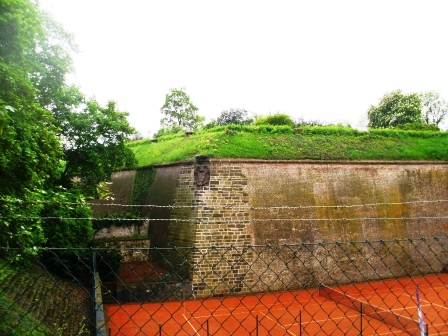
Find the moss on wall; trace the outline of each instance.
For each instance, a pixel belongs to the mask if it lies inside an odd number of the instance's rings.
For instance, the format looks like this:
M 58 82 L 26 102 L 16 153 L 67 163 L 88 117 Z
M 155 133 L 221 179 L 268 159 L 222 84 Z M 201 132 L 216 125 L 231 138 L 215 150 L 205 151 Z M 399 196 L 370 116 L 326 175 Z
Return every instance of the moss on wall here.
M 146 200 L 147 200 L 149 191 L 152 184 L 157 171 L 155 168 L 151 167 L 149 168 L 137 170 L 134 176 L 132 189 L 131 204 L 136 205 L 141 205 L 145 204 Z M 134 208 L 134 213 L 141 214 L 141 208 Z

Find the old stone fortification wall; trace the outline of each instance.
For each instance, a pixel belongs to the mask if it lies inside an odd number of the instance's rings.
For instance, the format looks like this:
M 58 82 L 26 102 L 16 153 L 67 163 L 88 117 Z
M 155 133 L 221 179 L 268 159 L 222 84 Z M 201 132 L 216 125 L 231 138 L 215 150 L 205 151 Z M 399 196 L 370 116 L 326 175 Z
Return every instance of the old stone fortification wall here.
M 110 205 L 115 204 L 127 205 L 131 204 L 132 189 L 133 185 L 133 181 L 135 174 L 135 170 L 130 171 L 123 171 L 114 173 L 112 179 L 112 183 L 109 187 L 113 194 L 113 199 L 109 200 L 101 200 L 95 199 L 89 202 L 96 204 L 92 206 L 93 216 L 98 217 L 106 215 L 111 215 L 115 213 L 129 211 L 129 208 L 118 206 Z
M 170 264 L 191 281 L 197 296 L 214 295 L 252 291 L 258 291 L 310 287 L 327 279 L 336 279 L 340 282 L 362 281 L 400 274 L 415 274 L 429 265 L 422 265 L 418 254 L 411 253 L 414 247 L 398 243 L 385 246 L 378 244 L 373 254 L 371 246 L 342 244 L 344 253 L 329 251 L 325 244 L 315 244 L 313 248 L 284 249 L 281 244 L 297 244 L 327 242 L 377 241 L 404 238 L 446 236 L 448 228 L 445 220 L 425 217 L 446 216 L 445 203 L 419 203 L 414 201 L 448 199 L 448 163 L 387 162 L 283 162 L 236 160 L 213 160 L 204 162 L 159 166 L 148 196 L 147 204 L 176 206 L 161 208 L 145 208 L 146 214 L 153 219 L 150 225 L 151 247 L 197 247 L 197 252 L 188 256 L 193 268 L 184 269 L 178 254 L 167 256 Z M 206 184 L 195 183 L 195 169 L 204 164 L 208 166 L 210 178 Z M 436 271 L 443 267 L 440 263 L 447 251 L 423 251 L 435 260 L 431 266 Z M 211 246 L 233 246 L 224 257 L 218 248 L 211 250 Z M 264 249 L 260 258 L 257 246 L 271 244 L 270 249 Z M 387 257 L 399 251 L 399 261 Z M 263 274 L 262 282 L 253 274 Z M 334 263 L 345 264 L 344 271 Z
M 424 218 L 446 215 L 446 206 L 439 203 L 413 203 L 419 200 L 442 200 L 448 198 L 448 165 L 431 163 L 384 163 L 379 162 L 357 163 L 345 163 L 241 162 L 242 172 L 247 178 L 247 192 L 250 196 L 251 220 L 247 231 L 252 232 L 252 245 L 277 244 L 295 244 L 325 242 L 354 242 L 447 236 L 448 226 L 444 219 Z M 443 268 L 440 260 L 446 257 L 446 251 L 436 249 L 432 251 L 424 244 L 417 246 L 398 242 L 387 245 L 343 244 L 336 248 L 330 245 L 313 245 L 306 249 L 285 249 L 280 246 L 263 251 L 263 258 L 255 259 L 251 269 L 258 274 L 264 274 L 265 281 L 254 283 L 253 290 L 282 289 L 287 284 L 291 288 L 311 287 L 323 282 L 329 283 L 359 281 L 428 272 L 429 265 L 435 273 Z M 427 256 L 428 260 L 422 260 L 421 255 Z

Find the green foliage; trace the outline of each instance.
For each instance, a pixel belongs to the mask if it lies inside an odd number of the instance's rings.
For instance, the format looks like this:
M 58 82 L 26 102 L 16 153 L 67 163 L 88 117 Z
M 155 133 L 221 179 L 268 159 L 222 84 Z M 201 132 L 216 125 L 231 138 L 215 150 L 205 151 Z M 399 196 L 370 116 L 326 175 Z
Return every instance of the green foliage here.
M 58 44 L 61 40 L 56 39 L 55 29 L 50 31 L 50 27 L 57 26 L 48 17 L 40 13 L 33 2 L 25 0 L 8 0 L 0 3 L 0 126 L 3 130 L 0 139 L 0 146 L 3 150 L 0 154 L 0 174 L 2 178 L 0 184 L 0 194 L 5 194 L 18 196 L 23 194 L 26 188 L 31 190 L 35 188 L 41 189 L 46 186 L 47 181 L 57 178 L 57 167 L 62 154 L 56 127 L 53 126 L 53 119 L 50 113 L 43 107 L 52 102 L 50 96 L 63 85 L 64 77 L 71 64 L 68 50 Z M 60 37 L 63 31 L 59 28 Z
M 12 248 L 23 248 L 22 255 L 34 255 L 38 253 L 38 247 L 42 246 L 46 241 L 42 225 L 42 219 L 39 217 L 43 208 L 44 195 L 43 191 L 28 191 L 20 198 L 13 197 L 5 194 L 0 200 L 0 211 L 2 218 L 0 218 L 0 246 Z M 19 254 L 17 257 L 21 257 Z
M 0 309 L 1 315 L 0 326 L 0 330 L 4 335 L 13 336 L 29 335 L 31 331 L 33 336 L 45 336 L 51 334 L 51 330 L 44 324 L 33 316 L 28 310 L 22 308 L 14 301 L 0 293 Z
M 369 129 L 368 133 L 370 137 L 383 138 L 395 138 L 399 139 L 422 138 L 432 138 L 437 139 L 435 138 L 443 139 L 448 137 L 448 132 L 438 132 L 431 130 L 402 130 L 398 129 Z
M 259 133 L 280 134 L 292 134 L 293 132 L 293 128 L 289 125 L 283 125 L 275 126 L 268 124 L 265 125 L 263 124 L 255 128 Z
M 354 128 L 340 125 L 335 126 L 303 126 L 295 129 L 295 133 L 303 135 L 331 135 L 336 136 L 340 135 L 351 136 L 358 136 L 364 133 Z
M 0 136 L 0 177 L 0 195 L 18 196 L 25 193 L 25 189 L 43 188 L 45 180 L 54 176 L 54 167 L 58 165 L 61 154 L 59 141 L 56 135 L 56 128 L 52 126 L 52 116 L 36 102 L 39 91 L 33 84 L 32 78 L 39 76 L 39 69 L 48 65 L 42 60 L 38 60 L 40 54 L 48 42 L 41 21 L 41 17 L 34 4 L 25 0 L 13 0 L 0 3 L 0 123 L 3 130 Z
M 439 127 L 435 124 L 429 123 L 415 122 L 417 123 L 411 123 L 399 125 L 398 124 L 397 129 L 404 130 L 427 131 L 432 131 L 436 132 L 440 131 Z
M 106 107 L 102 107 L 94 100 L 84 102 L 84 98 L 77 88 L 71 87 L 61 91 L 52 109 L 56 119 L 56 123 L 61 132 L 64 156 L 66 164 L 59 182 L 68 189 L 72 186 L 75 177 L 79 179 L 78 185 L 85 194 L 91 196 L 97 196 L 97 186 L 100 182 L 110 180 L 112 172 L 120 169 L 133 167 L 136 163 L 134 154 L 125 145 L 130 135 L 134 134 L 135 130 L 130 126 L 127 120 L 128 113 L 117 111 L 115 102 L 110 101 Z
M 258 117 L 255 122 L 255 125 L 259 126 L 262 125 L 274 125 L 272 126 L 284 125 L 289 126 L 294 128 L 295 124 L 291 117 L 286 114 L 278 113 L 274 114 L 273 114 L 263 117 Z
M 399 90 L 387 94 L 382 98 L 378 106 L 371 106 L 368 112 L 369 128 L 394 128 L 399 125 L 411 123 L 421 122 L 422 118 L 421 107 L 421 100 L 419 96 L 414 93 L 406 95 Z
M 302 127 L 294 129 L 280 127 L 278 131 L 272 132 L 260 132 L 260 127 L 241 125 L 218 126 L 208 131 L 202 131 L 191 137 L 175 138 L 161 142 L 131 147 L 142 166 L 186 160 L 192 160 L 199 155 L 206 155 L 217 158 L 244 158 L 282 160 L 427 160 L 448 160 L 448 154 L 446 150 L 448 143 L 448 132 L 420 131 L 405 131 L 394 129 L 370 129 L 367 133 L 345 126 Z
M 138 205 L 146 204 L 145 203 L 147 199 L 149 191 L 157 171 L 155 168 L 149 168 L 145 169 L 141 169 L 137 170 L 134 177 L 132 193 L 131 200 L 131 204 Z M 136 210 L 139 211 L 139 209 Z
M 135 164 L 135 157 L 131 150 L 125 146 L 128 136 L 134 132 L 127 122 L 125 113 L 116 111 L 115 103 L 111 102 L 104 108 L 94 101 L 85 102 L 83 95 L 75 87 L 66 87 L 64 79 L 71 66 L 70 53 L 76 49 L 70 36 L 56 23 L 47 16 L 39 12 L 34 1 L 24 0 L 0 1 L 0 148 L 0 246 L 21 248 L 11 258 L 23 261 L 30 254 L 38 254 L 42 246 L 63 247 L 86 247 L 93 234 L 92 225 L 88 219 L 91 215 L 90 209 L 81 196 L 70 188 L 77 177 L 83 190 L 88 194 L 96 194 L 98 182 L 107 180 L 114 170 Z M 75 271 L 79 269 L 87 272 L 88 257 L 62 251 L 59 257 L 45 253 L 43 261 L 50 263 L 54 261 L 56 271 Z M 73 265 L 71 270 L 60 270 L 56 264 L 60 257 Z M 64 184 L 68 189 L 58 189 L 54 186 Z
M 158 138 L 164 137 L 169 135 L 184 134 L 184 130 L 181 126 L 174 124 L 168 127 L 163 127 L 158 130 L 154 135 L 154 138 L 160 139 Z
M 76 49 L 71 37 L 55 22 L 47 15 L 39 13 L 34 3 L 26 0 L 11 0 L 0 4 L 0 127 L 2 131 L 0 138 L 0 145 L 3 150 L 0 154 L 0 194 L 21 196 L 26 188 L 30 189 L 50 187 L 56 181 L 63 182 L 68 188 L 74 176 L 79 176 L 84 187 L 93 193 L 98 182 L 107 179 L 113 169 L 118 169 L 133 162 L 132 154 L 124 145 L 126 137 L 134 132 L 127 123 L 125 114 L 115 111 L 115 103 L 110 103 L 106 108 L 102 108 L 94 101 L 90 102 L 80 111 L 75 111 L 84 101 L 83 95 L 75 88 L 65 86 L 64 79 L 71 66 L 70 53 Z M 58 134 L 60 130 L 62 134 L 65 160 L 65 172 L 59 162 L 62 158 L 62 150 Z M 52 115 L 46 108 L 51 109 Z
M 161 121 L 162 126 L 170 129 L 175 125 L 185 130 L 194 130 L 198 129 L 204 119 L 204 118 L 197 114 L 198 109 L 191 101 L 189 96 L 186 92 L 184 88 L 177 89 L 173 88 L 166 96 L 165 102 L 161 109 L 161 113 L 166 116 Z
M 87 247 L 93 236 L 93 232 L 91 220 L 92 212 L 90 207 L 83 197 L 79 194 L 73 191 L 69 192 L 61 189 L 62 190 L 47 191 L 46 196 L 46 201 L 41 212 L 43 218 L 43 227 L 45 236 L 47 240 L 45 245 L 48 247 L 59 247 L 70 248 Z
M 419 96 L 421 100 L 422 104 L 422 118 L 424 123 L 428 124 L 439 125 L 441 121 L 445 118 L 448 112 L 448 104 L 442 99 L 441 99 L 439 94 L 431 91 L 432 92 L 421 93 Z
M 1 98 L 0 100 L 0 136 L 1 136 L 3 129 L 3 128 L 6 124 L 7 120 L 10 119 L 9 116 L 9 112 L 14 112 L 14 108 L 8 105 L 5 105 L 5 103 Z
M 2 149 L 0 156 L 0 194 L 16 195 L 20 195 L 24 193 L 25 189 L 40 189 L 45 186 L 45 181 L 57 178 L 57 171 L 55 167 L 59 166 L 59 162 L 62 157 L 62 153 L 59 141 L 56 135 L 56 129 L 52 124 L 52 118 L 49 112 L 41 108 L 34 103 L 16 101 L 17 104 L 13 113 L 9 113 L 9 119 L 6 124 L 0 137 L 0 146 Z
M 40 14 L 41 23 L 44 30 L 45 34 L 37 40 L 39 52 L 33 56 L 33 60 L 37 66 L 31 75 L 30 79 L 37 91 L 37 100 L 41 106 L 48 108 L 53 104 L 54 98 L 60 90 L 65 88 L 65 75 L 70 72 L 72 65 L 71 53 L 77 51 L 77 47 L 73 40 L 71 34 L 67 33 L 62 26 L 51 18 L 48 13 L 42 12 Z

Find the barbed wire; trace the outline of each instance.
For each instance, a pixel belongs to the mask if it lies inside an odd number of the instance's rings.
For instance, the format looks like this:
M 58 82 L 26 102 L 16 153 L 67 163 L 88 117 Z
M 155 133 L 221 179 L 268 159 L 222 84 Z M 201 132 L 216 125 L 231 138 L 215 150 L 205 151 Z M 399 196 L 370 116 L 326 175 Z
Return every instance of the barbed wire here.
M 246 206 L 236 205 L 238 206 L 220 205 L 194 204 L 190 205 L 166 205 L 144 204 L 138 204 L 140 205 L 132 204 L 108 203 L 84 203 L 64 202 L 42 201 L 9 200 L 0 199 L 0 202 L 7 203 L 34 204 L 61 204 L 74 206 L 81 205 L 112 207 L 146 208 L 164 208 L 175 209 L 196 208 L 219 209 L 229 209 L 264 210 L 283 210 L 306 209 L 333 208 L 331 209 L 340 208 L 355 208 L 364 207 L 387 206 L 404 205 L 436 203 L 446 203 L 448 200 L 443 199 L 435 200 L 420 200 L 400 202 L 384 202 L 360 204 L 338 205 L 308 205 L 286 206 L 272 206 L 262 207 Z
M 17 216 L 16 219 L 43 220 L 78 220 L 101 221 L 111 221 L 122 222 L 129 221 L 127 222 L 146 221 L 156 222 L 163 221 L 178 222 L 197 223 L 214 224 L 237 223 L 260 222 L 285 221 L 283 222 L 292 221 L 302 222 L 311 221 L 315 222 L 330 221 L 365 221 L 388 220 L 418 220 L 433 219 L 437 220 L 448 219 L 448 216 L 427 216 L 405 217 L 364 217 L 342 218 L 279 218 L 259 219 L 255 218 L 245 219 L 210 220 L 201 218 L 191 219 L 167 218 L 111 218 L 107 217 L 103 218 L 85 217 L 46 217 L 32 216 L 28 217 L 24 216 Z M 10 219 L 10 217 L 0 216 L 0 219 Z

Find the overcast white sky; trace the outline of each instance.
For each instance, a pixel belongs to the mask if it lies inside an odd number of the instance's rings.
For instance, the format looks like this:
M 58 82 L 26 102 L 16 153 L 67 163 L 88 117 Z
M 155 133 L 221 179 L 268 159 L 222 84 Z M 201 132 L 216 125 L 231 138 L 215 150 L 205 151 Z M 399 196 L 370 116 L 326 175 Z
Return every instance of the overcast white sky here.
M 398 89 L 408 92 L 437 91 L 448 101 L 448 50 L 447 46 L 448 22 L 448 0 L 375 0 L 369 1 L 351 0 L 239 1 L 185 0 L 39 0 L 40 6 L 52 13 L 54 18 L 73 34 L 81 52 L 75 57 L 75 74 L 69 78 L 69 82 L 78 85 L 88 97 L 95 97 L 101 104 L 114 99 L 119 109 L 130 113 L 129 122 L 145 136 L 158 130 L 161 116 L 160 109 L 170 88 L 185 87 L 193 102 L 199 109 L 199 114 L 209 120 L 218 116 L 222 110 L 232 108 L 245 108 L 252 113 L 264 115 L 281 111 L 295 118 L 300 117 L 330 123 L 347 123 L 358 128 L 366 124 L 369 105 L 376 105 L 385 93 Z

